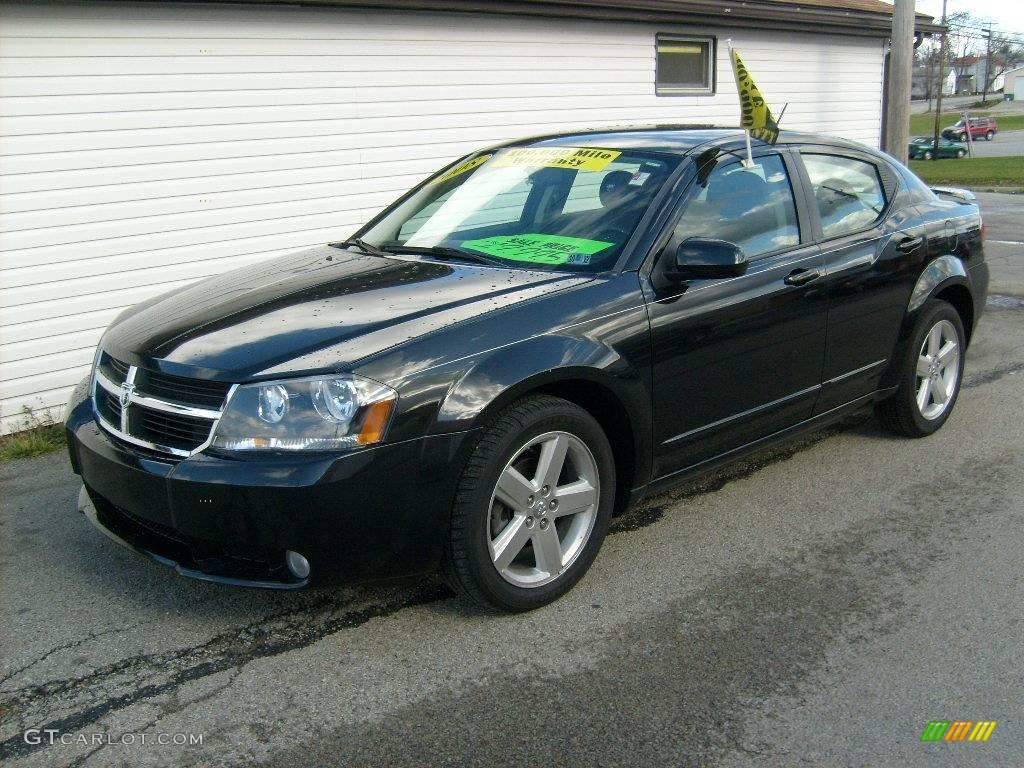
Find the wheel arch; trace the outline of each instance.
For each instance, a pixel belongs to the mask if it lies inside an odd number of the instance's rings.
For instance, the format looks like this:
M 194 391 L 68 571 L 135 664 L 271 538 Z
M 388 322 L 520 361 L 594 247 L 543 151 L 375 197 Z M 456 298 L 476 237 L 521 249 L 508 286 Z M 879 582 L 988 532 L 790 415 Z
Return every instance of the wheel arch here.
M 650 439 L 650 395 L 645 376 L 612 350 L 591 340 L 549 336 L 537 340 L 515 354 L 496 355 L 478 363 L 453 384 L 441 406 L 438 416 L 439 427 L 474 429 L 486 427 L 509 405 L 527 396 L 541 394 L 556 396 L 576 404 L 588 412 L 602 427 L 611 445 L 616 468 L 616 512 L 624 511 L 632 498 L 634 488 L 647 484 L 651 470 Z
M 947 254 L 937 258 L 928 264 L 919 276 L 910 297 L 902 326 L 888 368 L 880 383 L 880 389 L 895 386 L 900 366 L 920 311 L 927 301 L 934 298 L 946 301 L 954 307 L 962 321 L 967 341 L 971 339 L 976 312 L 967 272 L 961 259 Z
M 975 315 L 974 300 L 970 290 L 964 283 L 952 282 L 934 293 L 932 297 L 950 303 L 956 310 L 962 321 L 967 342 L 970 342 L 972 335 Z
M 625 511 L 631 499 L 631 491 L 635 484 L 637 454 L 635 450 L 636 437 L 635 430 L 626 407 L 613 390 L 604 384 L 592 379 L 566 378 L 550 381 L 531 390 L 525 394 L 546 394 L 570 401 L 586 410 L 600 425 L 611 445 L 616 471 L 616 484 L 615 515 Z
M 915 313 L 930 299 L 935 298 L 947 301 L 955 307 L 963 323 L 967 340 L 970 341 L 975 315 L 974 299 L 970 288 L 969 277 L 962 261 L 955 256 L 947 254 L 939 257 L 930 262 L 919 276 L 910 297 L 907 310 L 908 324 L 912 327 Z

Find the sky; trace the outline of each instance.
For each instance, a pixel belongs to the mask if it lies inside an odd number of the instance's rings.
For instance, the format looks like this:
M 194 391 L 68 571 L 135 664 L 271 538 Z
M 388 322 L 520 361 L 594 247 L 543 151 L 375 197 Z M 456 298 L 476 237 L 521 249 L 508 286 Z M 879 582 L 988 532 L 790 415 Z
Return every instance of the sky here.
M 947 13 L 967 10 L 978 18 L 993 22 L 994 31 L 1006 33 L 1018 33 L 1024 39 L 1024 0 L 948 0 Z M 939 21 L 942 13 L 942 0 L 916 0 L 916 11 L 932 15 Z

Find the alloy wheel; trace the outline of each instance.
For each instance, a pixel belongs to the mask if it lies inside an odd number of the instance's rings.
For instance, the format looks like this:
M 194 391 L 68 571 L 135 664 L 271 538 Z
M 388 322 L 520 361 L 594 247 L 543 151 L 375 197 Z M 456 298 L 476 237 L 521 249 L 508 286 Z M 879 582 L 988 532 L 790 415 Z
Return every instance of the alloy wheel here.
M 922 416 L 928 420 L 934 420 L 942 416 L 949 407 L 958 386 L 960 363 L 960 348 L 957 331 L 949 320 L 941 320 L 933 326 L 925 338 L 920 351 L 917 363 L 915 386 L 917 406 Z
M 599 471 L 594 456 L 584 442 L 569 432 L 553 431 L 536 436 L 516 451 L 501 473 L 491 496 L 489 511 L 489 549 L 492 563 L 505 580 L 518 587 L 538 587 L 551 582 L 567 569 L 586 546 L 596 520 L 600 495 Z

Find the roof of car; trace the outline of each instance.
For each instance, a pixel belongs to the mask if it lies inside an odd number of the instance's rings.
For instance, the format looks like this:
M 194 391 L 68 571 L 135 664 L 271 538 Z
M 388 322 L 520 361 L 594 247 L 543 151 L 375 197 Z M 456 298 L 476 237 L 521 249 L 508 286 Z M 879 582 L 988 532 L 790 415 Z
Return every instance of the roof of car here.
M 670 154 L 684 155 L 698 147 L 710 144 L 725 144 L 744 139 L 742 129 L 706 125 L 661 124 L 657 125 L 594 128 L 588 130 L 542 135 L 508 142 L 500 146 L 531 147 L 602 147 L 621 150 L 640 149 Z M 832 136 L 792 131 L 781 131 L 779 139 L 779 144 L 806 143 L 852 148 L 865 149 L 864 145 Z M 753 144 L 757 146 L 761 142 L 754 140 Z

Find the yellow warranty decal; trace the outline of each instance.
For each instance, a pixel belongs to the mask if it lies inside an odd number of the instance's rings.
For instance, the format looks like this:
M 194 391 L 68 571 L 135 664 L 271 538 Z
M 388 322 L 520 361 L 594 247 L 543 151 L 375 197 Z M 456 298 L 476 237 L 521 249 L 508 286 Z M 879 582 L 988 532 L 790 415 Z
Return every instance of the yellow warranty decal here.
M 494 167 L 550 167 L 594 171 L 600 171 L 623 153 L 617 151 L 594 148 L 515 148 L 502 151 L 494 162 Z
M 485 163 L 485 162 L 493 156 L 489 154 L 472 159 L 456 166 L 431 182 L 431 184 L 440 184 L 466 172 L 473 170 Z

